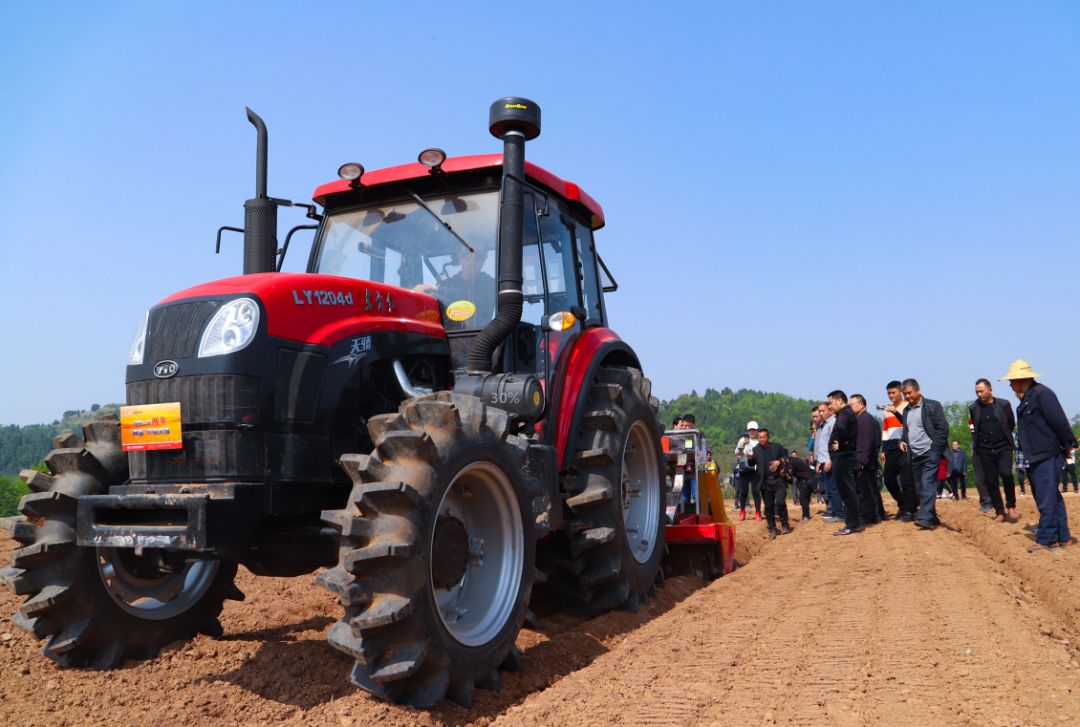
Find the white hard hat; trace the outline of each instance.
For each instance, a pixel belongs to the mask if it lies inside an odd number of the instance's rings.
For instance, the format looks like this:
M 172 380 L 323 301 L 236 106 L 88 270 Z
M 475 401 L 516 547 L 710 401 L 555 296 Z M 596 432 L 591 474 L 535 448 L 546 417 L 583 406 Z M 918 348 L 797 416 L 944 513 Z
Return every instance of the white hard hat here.
M 757 421 L 751 421 L 747 423 L 746 428 L 748 430 L 754 430 L 759 429 L 759 426 Z

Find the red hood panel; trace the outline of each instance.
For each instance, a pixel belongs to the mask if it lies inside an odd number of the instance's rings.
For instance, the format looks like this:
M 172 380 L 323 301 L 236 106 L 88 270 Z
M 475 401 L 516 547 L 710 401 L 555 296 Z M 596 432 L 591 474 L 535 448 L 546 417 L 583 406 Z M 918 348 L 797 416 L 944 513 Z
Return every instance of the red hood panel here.
M 364 332 L 397 330 L 445 338 L 437 301 L 432 296 L 382 284 L 331 275 L 292 273 L 265 273 L 233 277 L 198 285 L 165 298 L 159 305 L 196 297 L 251 295 L 260 299 L 266 311 L 268 335 L 316 345 L 330 345 L 347 336 Z

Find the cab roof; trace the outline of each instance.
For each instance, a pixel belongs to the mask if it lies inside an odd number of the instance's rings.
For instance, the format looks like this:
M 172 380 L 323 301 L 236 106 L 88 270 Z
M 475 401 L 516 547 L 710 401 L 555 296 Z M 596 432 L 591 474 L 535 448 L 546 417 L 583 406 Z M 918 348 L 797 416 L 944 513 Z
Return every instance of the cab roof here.
M 599 229 L 605 225 L 604 215 L 600 204 L 574 183 L 563 179 L 527 160 L 525 166 L 526 177 L 533 182 L 547 188 L 572 203 L 577 203 L 589 213 L 591 229 Z M 417 162 L 407 164 L 389 167 L 365 172 L 361 180 L 364 187 L 369 188 L 415 179 L 428 179 L 431 170 Z M 503 154 L 487 154 L 447 158 L 440 168 L 446 173 L 450 174 L 502 167 Z M 325 207 L 328 196 L 354 191 L 348 180 L 336 180 L 317 187 L 312 198 L 315 202 Z

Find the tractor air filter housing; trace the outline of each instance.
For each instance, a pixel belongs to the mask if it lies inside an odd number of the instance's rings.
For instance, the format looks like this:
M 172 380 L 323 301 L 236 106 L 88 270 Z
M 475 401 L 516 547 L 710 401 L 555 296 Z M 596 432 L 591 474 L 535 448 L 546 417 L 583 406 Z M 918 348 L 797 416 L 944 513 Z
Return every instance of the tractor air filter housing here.
M 492 135 L 501 139 L 506 132 L 517 131 L 523 134 L 525 140 L 532 140 L 540 134 L 541 126 L 541 109 L 536 103 L 524 98 L 516 97 L 506 97 L 496 101 L 491 105 L 489 115 L 489 129 Z

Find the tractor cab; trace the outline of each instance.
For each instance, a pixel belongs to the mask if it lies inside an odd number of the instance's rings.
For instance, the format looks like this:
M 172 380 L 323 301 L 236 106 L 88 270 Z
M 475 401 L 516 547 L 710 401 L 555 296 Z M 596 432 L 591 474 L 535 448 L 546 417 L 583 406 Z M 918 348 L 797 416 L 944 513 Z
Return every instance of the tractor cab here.
M 452 370 L 465 371 L 472 341 L 494 318 L 498 308 L 499 230 L 502 154 L 442 159 L 430 167 L 422 162 L 374 171 L 317 188 L 314 198 L 326 209 L 309 261 L 309 272 L 359 279 L 431 295 L 437 300 L 440 318 L 449 342 Z M 521 240 L 522 314 L 513 332 L 495 353 L 491 371 L 537 374 L 549 385 L 554 364 L 564 345 L 576 331 L 607 324 L 602 292 L 616 287 L 596 252 L 592 232 L 604 224 L 601 207 L 577 187 L 530 163 L 525 164 Z M 357 164 L 345 164 L 340 173 L 347 177 L 363 169 Z M 426 150 L 420 158 L 427 160 L 435 150 Z

